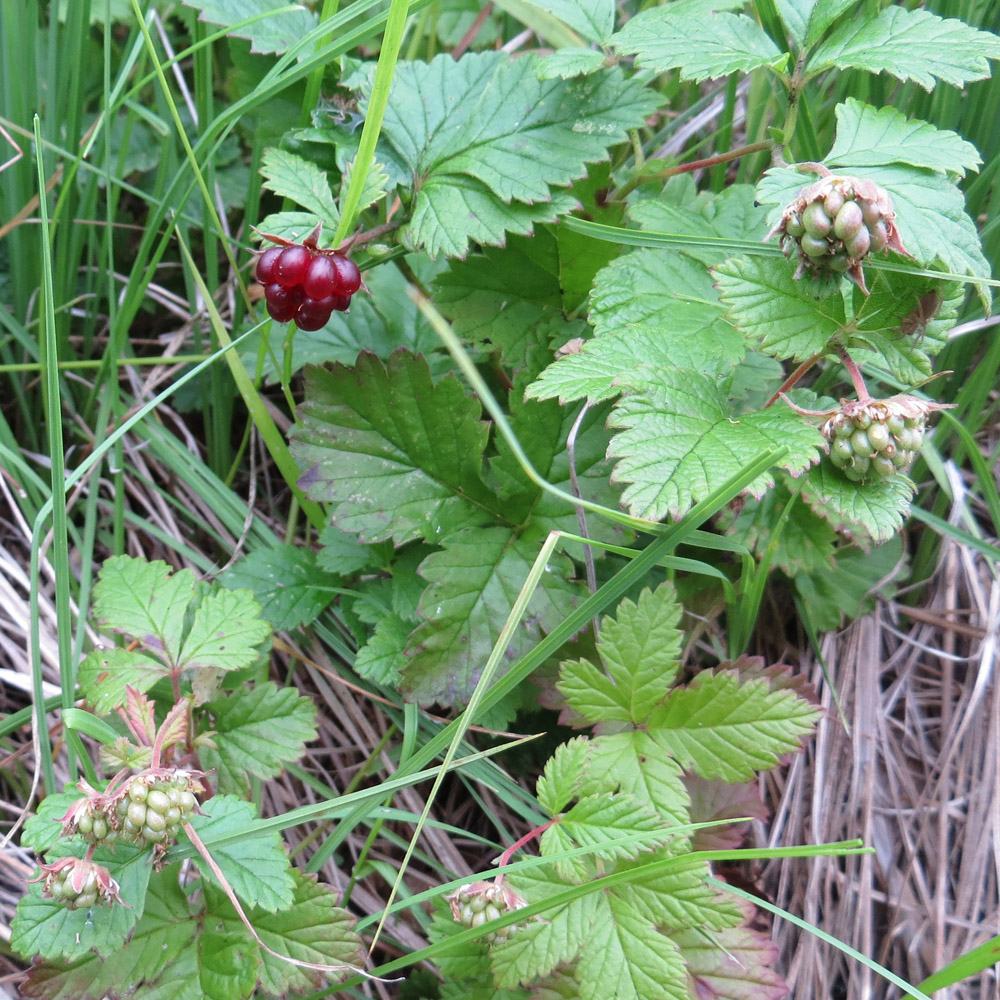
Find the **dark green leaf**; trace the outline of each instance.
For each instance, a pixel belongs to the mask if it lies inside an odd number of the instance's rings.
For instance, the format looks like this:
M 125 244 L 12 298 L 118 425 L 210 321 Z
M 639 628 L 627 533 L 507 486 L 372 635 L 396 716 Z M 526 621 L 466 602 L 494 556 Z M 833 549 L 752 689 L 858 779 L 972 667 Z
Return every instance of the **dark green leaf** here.
M 334 520 L 341 529 L 355 533 L 366 543 L 393 537 L 397 545 L 421 535 L 434 539 L 441 525 L 476 518 L 482 510 L 492 515 L 496 510 L 496 499 L 483 483 L 480 469 L 488 430 L 480 419 L 480 408 L 452 375 L 433 385 L 425 359 L 398 350 L 385 366 L 373 354 L 363 353 L 354 369 L 337 364 L 331 370 L 307 369 L 306 400 L 300 409 L 301 424 L 291 445 L 293 454 L 307 469 L 300 482 L 311 499 L 334 504 Z
M 237 37 L 249 39 L 251 43 L 251 51 L 264 54 L 281 54 L 316 26 L 318 19 L 314 13 L 303 8 L 298 10 L 285 10 L 281 13 L 259 20 L 232 33 Z M 288 8 L 286 0 L 256 0 L 251 8 L 244 0 L 184 0 L 185 6 L 192 7 L 200 11 L 199 19 L 217 25 L 230 26 L 245 20 L 255 12 Z

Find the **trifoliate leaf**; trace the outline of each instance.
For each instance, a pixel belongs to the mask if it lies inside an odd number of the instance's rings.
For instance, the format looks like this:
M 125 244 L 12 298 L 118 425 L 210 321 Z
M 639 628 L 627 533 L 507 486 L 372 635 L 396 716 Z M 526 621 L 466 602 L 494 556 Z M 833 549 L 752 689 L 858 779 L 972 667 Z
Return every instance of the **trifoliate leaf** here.
M 417 180 L 417 196 L 402 240 L 409 246 L 464 257 L 470 238 L 482 243 L 502 244 L 505 229 L 530 233 L 532 220 L 554 218 L 546 203 L 553 198 L 552 186 L 563 187 L 585 173 L 585 164 L 607 159 L 609 146 L 627 139 L 627 129 L 640 126 L 655 107 L 655 98 L 638 80 L 626 80 L 618 69 L 608 69 L 571 81 L 537 79 L 535 56 L 513 60 L 503 52 L 466 55 L 457 61 L 445 53 L 429 63 L 398 63 L 381 135 L 412 171 Z
M 319 989 L 324 983 L 341 981 L 352 971 L 365 966 L 360 950 L 360 940 L 353 929 L 354 918 L 338 906 L 334 890 L 293 868 L 295 891 L 293 906 L 273 914 L 259 914 L 254 917 L 254 927 L 264 943 L 280 955 L 300 961 L 330 966 L 344 965 L 343 972 L 322 973 L 283 962 L 262 950 L 259 974 L 263 991 L 273 996 L 285 996 L 288 992 L 301 993 Z
M 745 339 L 727 321 L 710 277 L 702 265 L 672 251 L 645 248 L 619 257 L 598 274 L 592 298 L 591 320 L 598 336 L 582 345 L 580 352 L 563 357 L 548 367 L 526 392 L 527 398 L 559 398 L 564 401 L 588 397 L 592 402 L 614 397 L 620 390 L 615 380 L 636 372 L 637 364 L 648 368 L 652 380 L 660 367 L 677 365 L 712 374 L 725 370 L 740 360 L 746 349 Z
M 249 590 L 218 590 L 207 595 L 196 609 L 190 631 L 184 641 L 178 662 L 180 669 L 229 671 L 247 666 L 255 660 L 258 646 L 271 636 L 270 624 L 260 617 L 261 608 Z
M 378 621 L 367 643 L 359 649 L 354 662 L 354 670 L 361 676 L 378 684 L 396 687 L 400 681 L 401 673 L 408 662 L 404 650 L 414 626 L 413 622 L 395 614 L 390 614 Z
M 297 693 L 293 687 L 279 687 L 270 681 L 256 684 L 252 689 L 244 686 L 203 706 L 210 713 L 215 747 L 201 750 L 200 759 L 204 768 L 214 770 L 218 778 L 220 792 L 248 795 L 250 776 L 265 780 L 279 775 L 285 765 L 299 759 L 304 751 L 304 745 L 316 738 L 315 707 L 309 699 Z
M 52 1000 L 80 1000 L 84 997 L 105 997 L 145 981 L 154 983 L 167 966 L 176 973 L 178 957 L 194 950 L 189 946 L 199 927 L 189 914 L 187 898 L 179 887 L 175 867 L 152 873 L 145 894 L 145 909 L 127 944 L 113 950 L 106 958 L 84 949 L 81 957 L 70 962 L 51 965 L 44 962 L 32 966 L 21 989 L 24 995 Z
M 540 548 L 541 535 L 521 536 L 507 527 L 466 528 L 441 539 L 442 550 L 429 555 L 420 565 L 420 574 L 429 582 L 418 608 L 423 622 L 411 636 L 407 651 L 410 661 L 404 672 L 405 691 L 416 701 L 454 704 L 468 700 L 519 592 L 525 582 Z M 573 579 L 573 565 L 566 557 L 553 554 L 525 610 L 522 625 L 515 633 L 503 662 L 508 665 L 529 650 L 543 634 L 551 631 L 569 614 L 583 590 Z
M 811 9 L 808 18 L 806 34 L 804 40 L 806 46 L 810 47 L 815 44 L 840 15 L 856 4 L 856 0 L 791 0 L 800 6 L 804 5 Z M 779 0 L 779 9 L 785 10 L 787 6 L 780 6 L 781 0 Z
M 219 582 L 229 589 L 250 589 L 262 607 L 262 614 L 275 631 L 287 630 L 313 621 L 335 596 L 332 589 L 340 582 L 333 575 L 322 572 L 318 567 L 315 553 L 294 545 L 276 545 L 257 548 L 249 555 L 235 564 L 219 577 Z
M 725 12 L 697 10 L 675 12 L 672 5 L 647 9 L 634 17 L 612 39 L 613 46 L 621 54 L 635 54 L 637 65 L 658 73 L 678 68 L 682 78 L 697 82 L 763 67 L 781 71 L 788 60 L 788 53 L 782 53 L 757 23 L 748 17 Z
M 105 561 L 94 589 L 94 614 L 99 623 L 114 631 L 139 640 L 170 663 L 178 655 L 184 628 L 185 612 L 195 593 L 195 576 L 189 569 L 174 573 L 166 563 L 159 560 L 151 562 L 126 556 L 115 556 Z
M 788 451 L 777 465 L 795 474 L 816 461 L 823 440 L 818 430 L 786 407 L 774 407 L 734 417 L 721 390 L 709 379 L 699 373 L 677 368 L 661 371 L 656 382 L 645 379 L 618 402 L 609 423 L 620 430 L 612 440 L 608 453 L 618 458 L 613 479 L 630 484 L 621 498 L 635 516 L 657 520 L 668 516 L 679 517 L 696 502 L 703 499 L 763 453 L 786 447 Z M 760 496 L 773 482 L 772 473 L 764 473 L 747 487 L 749 493 Z
M 809 278 L 794 280 L 794 266 L 790 261 L 769 257 L 739 257 L 730 259 L 713 269 L 721 301 L 728 307 L 727 317 L 747 338 L 756 340 L 760 350 L 780 358 L 807 359 L 823 351 L 830 339 L 840 331 L 845 322 L 844 304 L 839 296 L 817 297 Z
M 617 788 L 647 803 L 670 823 L 682 824 L 688 822 L 688 795 L 681 779 L 681 769 L 671 755 L 667 742 L 659 732 L 637 730 L 629 732 L 602 735 L 591 740 L 591 755 L 580 794 L 589 794 L 609 788 Z
M 578 796 L 590 753 L 590 741 L 585 737 L 577 737 L 559 745 L 555 752 L 546 764 L 536 786 L 536 796 L 540 807 L 554 817 L 561 813 L 566 806 Z
M 81 662 L 78 675 L 78 681 L 89 706 L 99 715 L 105 715 L 126 703 L 128 685 L 141 693 L 146 692 L 159 680 L 169 674 L 169 668 L 161 662 L 146 656 L 137 650 L 111 648 L 94 650 Z
M 300 482 L 311 499 L 334 504 L 334 520 L 341 529 L 356 533 L 367 543 L 392 537 L 398 545 L 421 535 L 434 539 L 441 526 L 478 518 L 478 511 L 496 512 L 497 500 L 481 479 L 481 464 L 487 433 L 478 402 L 469 397 L 454 375 L 433 383 L 424 358 L 397 350 L 385 365 L 372 354 L 363 353 L 353 369 L 339 364 L 328 370 L 308 368 L 305 401 L 300 408 L 301 425 L 291 443 L 292 452 L 307 469 Z
M 936 78 L 959 87 L 969 81 L 987 78 L 990 74 L 988 59 L 1000 59 L 1000 38 L 990 33 L 978 30 L 959 20 L 941 18 L 925 10 L 909 10 L 897 5 L 882 10 L 875 18 L 863 17 L 851 19 L 842 25 L 813 52 L 806 66 L 806 73 L 811 75 L 832 67 L 864 69 L 874 73 L 886 72 L 903 81 L 913 80 L 929 92 L 934 87 Z
M 602 622 L 597 648 L 606 672 L 601 672 L 586 661 L 562 663 L 557 688 L 566 697 L 570 707 L 593 723 L 608 721 L 628 722 L 637 725 L 643 723 L 657 704 L 663 700 L 679 667 L 682 633 L 677 627 L 682 612 L 672 585 L 663 583 L 654 593 L 644 589 L 635 604 L 626 598 L 618 605 L 615 618 L 605 617 Z
M 976 148 L 954 132 L 937 128 L 926 122 L 909 119 L 892 107 L 877 109 L 851 97 L 836 107 L 837 130 L 835 142 L 826 159 L 831 167 L 848 164 L 853 168 L 901 163 L 964 177 L 967 170 L 977 171 L 982 161 Z
M 141 914 L 151 867 L 147 850 L 119 844 L 116 855 L 105 847 L 95 852 L 94 861 L 106 867 L 117 884 L 124 904 L 96 905 L 89 908 L 69 909 L 61 901 L 43 896 L 41 882 L 28 883 L 26 895 L 19 901 L 11 926 L 10 946 L 16 952 L 29 959 L 37 955 L 45 959 L 63 959 L 71 962 L 82 957 L 92 950 L 103 956 L 109 956 L 122 947 Z
M 641 853 L 667 843 L 672 837 L 659 814 L 631 795 L 611 792 L 602 792 L 584 796 L 570 809 L 561 816 L 557 824 L 543 834 L 540 852 L 544 855 L 572 847 L 587 846 L 593 849 L 595 856 L 606 860 L 635 859 Z M 626 845 L 614 844 L 615 840 L 634 834 L 644 834 L 643 840 Z M 563 843 L 556 847 L 548 834 L 558 831 L 563 835 Z
M 750 780 L 756 770 L 764 770 L 775 766 L 779 755 L 800 750 L 800 739 L 811 731 L 818 716 L 816 708 L 786 689 L 771 691 L 767 682 L 754 680 L 742 683 L 735 675 L 703 671 L 686 687 L 672 691 L 663 706 L 656 710 L 649 724 L 679 763 L 703 777 L 735 781 Z
M 277 830 L 257 831 L 260 824 L 253 805 L 228 795 L 216 795 L 202 807 L 205 815 L 192 814 L 189 821 L 238 897 L 245 903 L 271 912 L 291 906 L 294 886 L 289 870 L 289 864 Z M 205 879 L 214 882 L 216 877 L 197 851 L 192 859 Z
M 679 947 L 689 974 L 692 978 L 692 993 L 695 989 L 717 1000 L 781 1000 L 788 995 L 788 988 L 774 968 L 778 956 L 776 947 L 766 936 L 747 927 L 729 927 L 706 934 L 696 927 L 692 926 L 672 932 L 671 937 Z
M 251 52 L 265 54 L 282 54 L 317 25 L 318 17 L 306 8 L 292 9 L 282 0 L 255 0 L 253 7 L 249 9 L 244 0 L 185 0 L 185 5 L 199 10 L 199 20 L 228 27 L 246 20 L 251 13 L 282 10 L 231 32 L 234 36 L 251 40 Z
M 334 201 L 327 175 L 315 163 L 289 151 L 278 148 L 270 148 L 264 152 L 260 171 L 264 178 L 263 187 L 283 197 L 290 199 L 311 213 L 329 230 L 335 230 L 339 221 L 339 211 Z
M 908 515 L 916 487 L 906 476 L 900 475 L 864 483 L 855 483 L 849 480 L 828 461 L 823 461 L 798 483 L 804 498 L 811 508 L 836 528 L 866 532 L 877 544 L 886 541 L 899 531 Z

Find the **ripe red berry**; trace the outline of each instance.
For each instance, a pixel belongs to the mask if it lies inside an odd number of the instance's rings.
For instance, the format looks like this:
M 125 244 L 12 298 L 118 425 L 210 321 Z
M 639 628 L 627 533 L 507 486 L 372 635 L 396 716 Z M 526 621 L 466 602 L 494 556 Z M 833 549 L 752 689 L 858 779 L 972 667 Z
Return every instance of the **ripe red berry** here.
M 337 253 L 332 255 L 330 259 L 334 263 L 337 273 L 337 282 L 336 293 L 350 297 L 359 290 L 361 283 L 360 270 L 354 262 L 342 254 Z
M 330 255 L 321 254 L 313 258 L 308 264 L 302 284 L 307 297 L 314 299 L 322 299 L 337 291 L 338 279 L 338 269 Z
M 320 299 L 306 298 L 295 314 L 294 321 L 299 328 L 306 331 L 313 331 L 321 329 L 330 318 L 331 308 L 328 298 Z
M 274 275 L 277 283 L 287 288 L 301 285 L 312 257 L 310 251 L 302 246 L 295 245 L 283 248 L 276 260 Z
M 268 314 L 275 320 L 286 323 L 292 320 L 303 300 L 305 294 L 298 288 L 284 288 L 279 284 L 275 283 L 265 286 L 265 297 Z
M 270 247 L 257 257 L 255 263 L 255 276 L 257 281 L 265 285 L 272 283 L 276 280 L 275 275 L 275 265 L 278 257 L 282 251 L 282 247 Z

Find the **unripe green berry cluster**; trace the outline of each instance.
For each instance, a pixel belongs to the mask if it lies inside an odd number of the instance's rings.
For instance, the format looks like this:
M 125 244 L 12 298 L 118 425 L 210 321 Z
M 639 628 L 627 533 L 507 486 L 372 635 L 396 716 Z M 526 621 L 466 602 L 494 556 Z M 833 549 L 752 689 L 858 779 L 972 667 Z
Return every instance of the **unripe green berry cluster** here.
M 800 191 L 798 197 L 786 207 L 779 222 L 768 236 L 780 235 L 783 249 L 788 253 L 794 252 L 799 260 L 795 278 L 808 274 L 816 278 L 829 278 L 846 275 L 867 293 L 861 263 L 868 255 L 890 249 L 906 254 L 894 224 L 895 215 L 889 194 L 874 182 L 852 177 L 828 175 L 818 182 Z
M 78 834 L 89 844 L 104 844 L 109 843 L 116 839 L 116 834 L 107 811 L 99 805 L 87 800 L 84 805 L 77 813 L 69 832 Z
M 447 897 L 455 920 L 466 927 L 479 927 L 500 917 L 503 913 L 521 908 L 527 905 L 524 899 L 505 885 L 487 881 L 478 881 L 465 885 Z M 511 924 L 482 936 L 484 940 L 491 943 L 506 940 L 515 934 L 519 925 Z
M 904 416 L 898 413 L 877 414 L 866 408 L 852 415 L 840 411 L 823 426 L 822 431 L 829 441 L 830 461 L 851 480 L 857 482 L 887 479 L 910 466 L 921 446 L 925 425 L 925 415 Z
M 30 881 L 43 881 L 42 894 L 56 901 L 69 909 L 88 909 L 95 905 L 109 905 L 115 902 L 121 902 L 118 883 L 111 877 L 108 869 L 89 860 L 66 856 L 50 864 L 43 864 L 39 875 Z
M 181 827 L 194 810 L 197 803 L 195 791 L 201 789 L 200 783 L 185 771 L 176 771 L 171 777 L 152 778 L 144 774 L 134 775 L 126 784 L 116 806 L 116 828 L 121 841 L 142 845 L 167 843 L 175 839 Z

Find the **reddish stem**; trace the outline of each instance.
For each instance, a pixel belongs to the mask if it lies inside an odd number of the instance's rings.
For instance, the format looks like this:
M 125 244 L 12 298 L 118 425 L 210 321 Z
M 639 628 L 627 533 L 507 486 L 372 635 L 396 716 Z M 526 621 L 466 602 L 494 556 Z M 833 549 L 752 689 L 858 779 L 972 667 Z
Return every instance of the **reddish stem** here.
M 657 180 L 665 180 L 673 176 L 724 163 L 758 152 L 773 150 L 775 143 L 769 140 L 745 145 L 714 156 L 671 167 L 653 174 L 639 174 L 626 183 L 617 193 L 614 200 L 619 200 L 641 185 Z
M 503 852 L 498 863 L 498 867 L 502 868 L 508 864 L 511 858 L 516 851 L 532 840 L 540 836 L 550 827 L 556 823 L 558 819 L 554 818 L 528 832 Z M 501 872 L 494 881 L 498 884 L 502 884 L 503 876 Z
M 850 377 L 856 393 L 859 402 L 866 402 L 872 398 L 868 390 L 860 370 L 848 353 L 844 347 L 838 345 L 835 349 Z
M 763 408 L 770 407 L 783 395 L 796 385 L 806 372 L 822 358 L 823 354 L 821 352 L 801 363 L 785 380 L 781 386 L 767 402 Z

